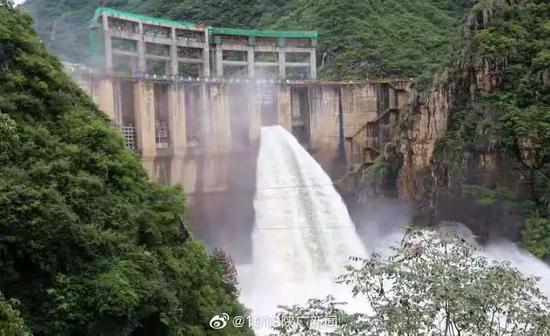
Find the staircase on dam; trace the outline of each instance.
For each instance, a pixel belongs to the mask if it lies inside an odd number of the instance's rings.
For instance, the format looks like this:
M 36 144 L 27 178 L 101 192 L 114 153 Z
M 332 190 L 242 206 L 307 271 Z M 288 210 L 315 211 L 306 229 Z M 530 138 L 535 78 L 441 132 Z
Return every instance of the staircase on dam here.
M 347 168 L 347 173 L 337 179 L 336 183 L 342 192 L 355 193 L 359 186 L 363 185 L 363 173 L 367 167 L 371 165 L 378 159 L 386 153 L 388 145 L 394 142 L 396 133 L 397 123 L 400 117 L 403 113 L 407 113 L 407 105 L 396 105 L 387 107 L 374 119 L 368 121 L 352 135 L 346 138 Z M 397 87 L 405 85 L 407 83 L 395 83 Z

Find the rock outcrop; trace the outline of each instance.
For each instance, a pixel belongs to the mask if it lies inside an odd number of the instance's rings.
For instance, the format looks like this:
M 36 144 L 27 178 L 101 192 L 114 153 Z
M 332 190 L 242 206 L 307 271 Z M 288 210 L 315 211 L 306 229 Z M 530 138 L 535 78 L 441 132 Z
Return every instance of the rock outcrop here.
M 398 139 L 399 149 L 403 157 L 403 162 L 398 181 L 398 189 L 401 198 L 412 201 L 418 205 L 419 214 L 430 217 L 434 209 L 434 198 L 432 194 L 440 179 L 434 168 L 434 153 L 439 142 L 446 135 L 453 113 L 459 104 L 473 101 L 482 94 L 491 92 L 500 87 L 502 79 L 501 70 L 505 62 L 500 57 L 488 58 L 475 58 L 470 37 L 489 26 L 494 19 L 500 15 L 505 7 L 519 3 L 521 1 L 501 1 L 495 0 L 488 3 L 480 3 L 468 18 L 465 25 L 463 44 L 457 59 L 454 64 L 435 80 L 428 92 L 411 100 L 410 113 L 412 121 Z

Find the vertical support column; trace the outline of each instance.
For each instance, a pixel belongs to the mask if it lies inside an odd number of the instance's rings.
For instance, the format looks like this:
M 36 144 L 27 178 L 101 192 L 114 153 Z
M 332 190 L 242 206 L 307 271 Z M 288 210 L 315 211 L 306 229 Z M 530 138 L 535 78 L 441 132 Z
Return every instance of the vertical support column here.
M 279 49 L 278 59 L 279 63 L 279 71 L 278 78 L 281 79 L 285 79 L 286 77 L 286 58 L 285 51 L 282 47 L 281 49 Z
M 292 117 L 291 102 L 290 87 L 287 85 L 279 85 L 275 86 L 278 90 L 278 124 L 282 126 L 290 132 L 292 132 Z
M 200 90 L 200 97 L 198 102 L 197 107 L 200 107 L 201 112 L 198 118 L 200 119 L 199 123 L 200 125 L 199 136 L 199 140 L 200 144 L 206 147 L 210 141 L 209 136 L 209 128 L 211 116 L 211 103 L 212 105 L 210 90 L 210 84 L 202 82 Z
M 314 80 L 314 78 L 315 80 L 317 75 L 316 68 L 317 70 L 316 59 L 316 50 L 314 49 L 313 48 L 310 52 L 309 62 L 310 64 L 310 79 Z
M 172 153 L 177 156 L 181 156 L 185 154 L 186 144 L 185 109 L 185 95 L 184 86 L 179 87 L 176 81 L 173 81 L 168 92 L 168 103 L 169 125 L 170 142 L 172 149 Z
M 115 108 L 114 95 L 113 80 L 110 78 L 103 78 L 99 80 L 98 87 L 98 97 L 97 102 L 100 109 L 101 110 L 106 113 L 110 120 L 116 123 L 115 116 Z
M 135 82 L 134 91 L 134 109 L 136 128 L 136 136 L 139 149 L 143 157 L 150 158 L 156 156 L 155 121 L 154 89 L 153 84 L 142 81 Z
M 255 78 L 255 56 L 254 47 L 250 46 L 249 46 L 247 50 L 248 73 L 248 77 L 251 78 Z
M 338 114 L 339 134 L 338 151 L 340 159 L 345 160 L 345 146 L 344 142 L 345 142 L 344 120 L 344 116 L 342 100 L 342 87 L 340 84 L 338 87 L 337 85 L 338 95 Z
M 256 144 L 259 142 L 262 123 L 261 106 L 256 96 L 256 91 L 255 84 L 251 84 L 247 92 L 248 92 L 247 103 L 250 115 L 249 138 L 252 144 Z
M 117 125 L 122 126 L 122 99 L 121 82 L 117 80 L 118 81 L 113 81 L 113 105 L 114 107 L 113 120 Z
M 223 67 L 223 52 L 221 43 L 217 43 L 216 46 L 216 51 L 215 55 L 216 59 L 216 76 L 219 78 L 223 78 L 224 74 Z
M 104 35 L 104 40 L 105 62 L 105 72 L 108 73 L 112 73 L 113 69 L 112 41 L 111 36 L 109 29 L 108 17 L 105 13 L 102 16 L 102 23 Z
M 202 59 L 203 57 L 202 72 L 202 76 L 205 77 L 210 77 L 210 54 L 209 29 L 205 27 L 204 32 L 205 38 L 203 52 Z
M 228 156 L 232 147 L 231 128 L 231 123 L 230 114 L 228 110 L 228 88 L 226 84 L 211 84 L 203 83 L 203 89 L 206 93 L 204 100 L 209 100 L 209 110 L 203 114 L 201 122 L 203 127 L 202 134 L 204 140 L 201 152 L 204 156 L 202 169 L 202 191 L 207 192 L 226 191 L 228 187 Z
M 139 30 L 138 51 L 138 69 L 140 73 L 145 73 L 146 71 L 145 47 L 143 23 L 140 20 L 139 25 Z
M 172 42 L 170 46 L 170 74 L 175 76 L 176 75 L 177 75 L 179 71 L 178 67 L 177 52 L 176 35 L 176 31 L 175 27 L 171 27 L 171 40 Z

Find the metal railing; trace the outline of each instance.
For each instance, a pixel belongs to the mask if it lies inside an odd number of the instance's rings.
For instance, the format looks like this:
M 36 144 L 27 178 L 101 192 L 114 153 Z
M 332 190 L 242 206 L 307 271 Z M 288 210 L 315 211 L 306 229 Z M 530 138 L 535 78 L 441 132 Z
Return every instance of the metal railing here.
M 164 127 L 159 127 L 157 128 L 156 129 L 156 147 L 159 148 L 168 148 L 169 146 L 169 136 L 168 129 Z
M 134 126 L 130 125 L 131 126 L 125 126 L 121 127 L 122 130 L 126 148 L 133 150 L 137 150 L 136 135 L 136 130 Z

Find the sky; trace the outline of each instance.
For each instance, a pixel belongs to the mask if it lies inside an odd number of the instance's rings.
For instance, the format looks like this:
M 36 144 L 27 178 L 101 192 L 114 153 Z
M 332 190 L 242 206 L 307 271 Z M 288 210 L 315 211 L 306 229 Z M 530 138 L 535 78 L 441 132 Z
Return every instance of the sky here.
M 16 0 L 14 1 L 16 5 L 18 5 L 24 2 L 26 0 Z

